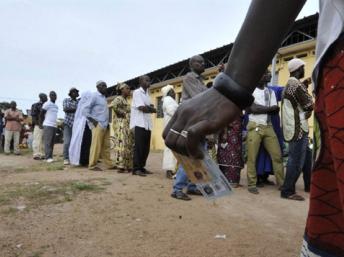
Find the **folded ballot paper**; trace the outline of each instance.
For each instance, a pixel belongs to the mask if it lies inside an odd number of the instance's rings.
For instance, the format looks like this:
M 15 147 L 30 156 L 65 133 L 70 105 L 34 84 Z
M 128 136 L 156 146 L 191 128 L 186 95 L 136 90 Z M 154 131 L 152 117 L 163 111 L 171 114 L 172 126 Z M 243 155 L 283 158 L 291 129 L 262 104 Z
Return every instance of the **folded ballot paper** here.
M 221 171 L 216 163 L 214 162 L 206 151 L 204 151 L 204 159 L 196 159 L 173 152 L 180 165 L 182 165 L 188 177 L 191 182 L 196 184 L 197 187 L 208 200 L 212 200 L 224 196 L 229 195 L 233 192 L 228 181 Z

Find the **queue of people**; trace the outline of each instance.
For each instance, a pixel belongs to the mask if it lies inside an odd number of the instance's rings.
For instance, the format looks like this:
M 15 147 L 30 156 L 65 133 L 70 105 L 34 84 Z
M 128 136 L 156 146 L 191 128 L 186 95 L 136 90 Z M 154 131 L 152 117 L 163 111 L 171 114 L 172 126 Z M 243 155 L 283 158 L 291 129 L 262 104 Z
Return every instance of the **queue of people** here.
M 94 171 L 101 171 L 105 168 L 115 170 L 119 173 L 129 172 L 134 175 L 143 176 L 153 173 L 145 168 L 149 153 L 152 124 L 151 114 L 156 113 L 156 109 L 151 103 L 149 94 L 150 80 L 149 76 L 142 76 L 139 80 L 139 88 L 134 91 L 131 106 L 128 100 L 131 94 L 130 87 L 124 83 L 117 85 L 114 99 L 109 105 L 106 98 L 107 84 L 103 81 L 97 81 L 96 86 L 96 92 L 84 92 L 79 99 L 79 90 L 74 87 L 69 90 L 69 98 L 63 99 L 63 110 L 65 114 L 63 121 L 63 164 L 82 166 Z M 43 93 L 39 93 L 39 101 L 33 104 L 31 109 L 33 141 L 32 146 L 34 160 L 42 160 L 48 163 L 54 162 L 54 153 L 55 137 L 57 132 L 58 116 L 59 107 L 56 103 L 57 93 L 51 90 L 49 97 Z M 23 115 L 16 107 L 16 102 L 10 102 L 10 109 L 6 110 L 1 121 L 5 120 L 5 153 L 10 154 L 10 145 L 13 140 L 14 154 L 19 155 L 19 134 L 21 130 Z M 112 120 L 110 124 L 110 108 L 112 112 Z
M 309 193 L 310 177 L 310 155 L 306 156 L 309 139 L 307 119 L 312 115 L 313 101 L 307 90 L 309 79 L 303 80 L 305 62 L 296 58 L 289 61 L 288 66 L 290 77 L 285 87 L 270 86 L 271 74 L 267 69 L 253 93 L 255 100 L 241 115 L 216 134 L 208 136 L 203 143 L 204 148 L 219 166 L 224 175 L 233 187 L 241 187 L 240 180 L 246 157 L 247 169 L 248 193 L 259 194 L 258 188 L 275 184 L 268 176 L 275 175 L 277 187 L 281 192 L 281 197 L 293 200 L 305 200 L 295 192 L 295 184 L 301 172 L 304 172 L 305 191 Z M 153 129 L 152 116 L 158 110 L 152 105 L 149 94 L 150 79 L 147 75 L 139 78 L 139 87 L 133 91 L 131 105 L 128 100 L 131 94 L 130 87 L 124 83 L 117 84 L 115 98 L 108 104 L 106 96 L 107 84 L 103 81 L 96 82 L 96 92 L 84 92 L 79 99 L 79 90 L 74 87 L 69 90 L 69 98 L 63 99 L 63 110 L 65 114 L 63 122 L 63 160 L 64 165 L 80 165 L 94 171 L 101 171 L 105 168 L 115 170 L 119 173 L 130 173 L 143 177 L 151 173 L 145 168 L 150 149 L 151 131 Z M 31 109 L 33 136 L 33 159 L 44 160 L 49 163 L 54 162 L 53 155 L 57 125 L 58 107 L 56 103 L 57 96 L 55 92 L 51 91 L 48 98 L 46 94 L 40 93 L 38 102 L 32 105 Z M 202 195 L 194 184 L 190 182 L 182 165 L 178 164 L 171 150 L 165 146 L 162 162 L 162 167 L 168 178 L 175 178 L 171 197 L 182 200 L 191 200 L 190 195 Z M 212 87 L 203 83 L 204 61 L 202 56 L 196 55 L 189 59 L 190 72 L 183 77 L 183 90 L 181 96 L 181 104 Z M 5 125 L 5 153 L 9 153 L 9 143 L 14 139 L 14 153 L 19 154 L 18 141 L 22 115 L 16 108 L 16 103 L 11 101 L 11 108 L 4 113 Z M 164 116 L 165 127 L 179 107 L 173 85 L 167 85 L 162 88 L 162 109 Z M 283 159 L 288 145 L 288 161 L 284 172 Z M 281 120 L 279 102 L 282 104 Z M 112 120 L 110 125 L 110 108 L 112 112 Z M 222 71 L 225 67 L 221 66 L 218 71 Z

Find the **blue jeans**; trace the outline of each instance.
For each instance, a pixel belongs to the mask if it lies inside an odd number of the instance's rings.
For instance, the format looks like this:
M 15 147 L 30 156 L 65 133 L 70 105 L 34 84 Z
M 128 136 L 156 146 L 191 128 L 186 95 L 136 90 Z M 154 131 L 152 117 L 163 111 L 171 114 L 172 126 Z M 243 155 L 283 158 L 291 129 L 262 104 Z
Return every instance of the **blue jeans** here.
M 178 191 L 182 191 L 186 186 L 188 191 L 195 191 L 197 188 L 195 184 L 194 183 L 190 183 L 186 173 L 185 173 L 184 169 L 182 165 L 179 165 L 176 175 L 176 178 L 173 187 L 173 193 L 177 192 Z
M 289 142 L 289 152 L 287 165 L 286 170 L 286 174 L 283 186 L 282 185 L 281 196 L 284 197 L 288 197 L 295 194 L 295 185 L 301 173 L 304 166 L 306 155 L 308 143 L 308 136 L 305 134 L 300 140 Z
M 64 143 L 63 152 L 64 160 L 69 160 L 69 148 L 72 135 L 72 127 L 70 127 L 65 124 L 64 125 L 63 137 Z

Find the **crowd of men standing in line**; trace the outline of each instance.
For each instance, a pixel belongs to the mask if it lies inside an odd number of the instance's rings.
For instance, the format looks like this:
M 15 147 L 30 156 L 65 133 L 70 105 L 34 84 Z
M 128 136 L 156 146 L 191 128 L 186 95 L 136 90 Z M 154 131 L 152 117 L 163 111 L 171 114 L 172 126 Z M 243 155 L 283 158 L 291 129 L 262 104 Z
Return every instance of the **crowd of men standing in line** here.
M 203 146 L 210 154 L 233 187 L 240 187 L 240 174 L 244 164 L 243 152 L 247 152 L 247 168 L 248 192 L 259 195 L 258 187 L 275 184 L 267 178 L 274 173 L 278 188 L 281 192 L 281 197 L 293 200 L 305 200 L 302 196 L 296 194 L 295 185 L 300 173 L 304 171 L 305 191 L 309 192 L 310 182 L 310 165 L 311 159 L 308 150 L 308 120 L 313 109 L 313 101 L 307 90 L 309 79 L 302 81 L 305 63 L 299 59 L 292 59 L 288 64 L 290 75 L 286 87 L 267 86 L 271 79 L 270 71 L 266 71 L 253 94 L 255 98 L 254 103 L 239 117 L 216 135 L 207 137 Z M 63 153 L 64 165 L 73 165 L 88 166 L 89 170 L 98 171 L 103 170 L 100 163 L 108 169 L 113 169 L 120 173 L 130 172 L 134 175 L 145 176 L 152 173 L 145 168 L 150 148 L 151 131 L 153 127 L 151 114 L 156 113 L 156 108 L 152 105 L 149 94 L 150 79 L 147 75 L 139 78 L 139 88 L 133 91 L 131 106 L 127 100 L 131 94 L 130 87 L 124 83 L 116 85 L 116 95 L 109 106 L 106 96 L 108 86 L 102 80 L 96 83 L 97 92 L 84 92 L 79 99 L 79 90 L 74 87 L 69 90 L 69 98 L 63 99 L 63 110 L 65 114 L 63 124 L 64 140 Z M 52 90 L 48 96 L 43 93 L 39 94 L 39 101 L 31 106 L 33 136 L 33 159 L 44 160 L 49 163 L 53 162 L 53 152 L 57 125 L 58 107 L 55 103 L 58 95 Z M 196 186 L 190 182 L 182 165 L 178 165 L 171 151 L 166 147 L 164 152 L 162 169 L 166 171 L 166 176 L 175 178 L 171 197 L 182 200 L 192 200 L 188 195 L 202 195 Z M 183 77 L 182 103 L 207 90 L 212 84 L 205 85 L 202 76 L 204 69 L 204 58 L 198 55 L 189 59 L 190 72 Z M 11 108 L 5 111 L 5 153 L 10 154 L 10 141 L 14 139 L 14 153 L 18 154 L 19 134 L 23 118 L 21 112 L 17 110 L 15 102 L 11 102 Z M 171 84 L 161 88 L 165 127 L 178 107 L 175 90 Z M 283 165 L 283 153 L 286 141 L 289 147 L 286 174 Z M 282 101 L 282 119 L 280 119 L 278 101 Z M 109 108 L 112 108 L 112 127 L 109 121 Z M 110 129 L 113 129 L 113 136 L 110 140 Z M 223 65 L 219 70 L 223 70 Z
M 150 148 L 150 142 L 152 126 L 151 114 L 157 112 L 151 102 L 148 91 L 150 79 L 147 75 L 139 78 L 139 88 L 133 92 L 133 97 L 131 107 L 128 101 L 131 91 L 129 86 L 123 83 L 116 86 L 116 95 L 109 106 L 106 98 L 107 86 L 105 82 L 99 80 L 96 84 L 97 92 L 84 92 L 79 99 L 79 90 L 73 87 L 69 92 L 69 98 L 63 99 L 63 110 L 65 114 L 63 122 L 63 160 L 64 165 L 73 165 L 88 166 L 89 170 L 99 171 L 103 170 L 100 163 L 108 169 L 113 169 L 121 173 L 130 172 L 134 175 L 145 176 L 152 173 L 145 168 Z M 53 154 L 58 118 L 58 107 L 56 103 L 57 93 L 51 90 L 49 97 L 43 93 L 39 93 L 39 101 L 33 104 L 31 110 L 33 136 L 32 137 L 33 160 L 45 160 L 48 164 L 54 162 Z M 11 102 L 11 108 L 5 111 L 4 115 L 5 127 L 5 154 L 11 154 L 10 145 L 13 140 L 14 149 L 13 153 L 19 155 L 19 134 L 22 126 L 23 116 L 21 112 L 16 109 L 16 102 Z M 112 108 L 112 126 L 110 126 L 109 108 Z M 113 129 L 113 136 L 110 140 L 110 129 Z M 109 148 L 112 143 L 112 149 Z

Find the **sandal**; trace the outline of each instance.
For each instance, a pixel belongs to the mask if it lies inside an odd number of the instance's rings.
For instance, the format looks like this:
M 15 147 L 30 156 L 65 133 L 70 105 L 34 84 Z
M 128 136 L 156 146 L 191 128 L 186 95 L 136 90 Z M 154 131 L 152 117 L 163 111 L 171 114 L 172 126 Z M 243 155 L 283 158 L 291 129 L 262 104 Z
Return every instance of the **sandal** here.
M 96 166 L 97 167 L 89 168 L 89 170 L 96 171 L 103 171 L 101 168 Z
M 177 192 L 173 192 L 171 195 L 171 197 L 175 198 L 179 200 L 183 200 L 188 201 L 192 199 L 188 196 L 188 195 L 181 191 L 175 191 Z
M 259 194 L 259 192 L 257 188 L 255 187 L 250 187 L 252 188 L 248 188 L 248 192 L 252 193 L 253 194 Z
M 304 201 L 305 199 L 305 198 L 297 194 L 292 194 L 294 195 L 291 195 L 287 197 L 285 197 L 286 199 L 298 201 Z
M 233 188 L 238 188 L 243 187 L 241 184 L 235 183 L 230 183 L 230 186 Z

